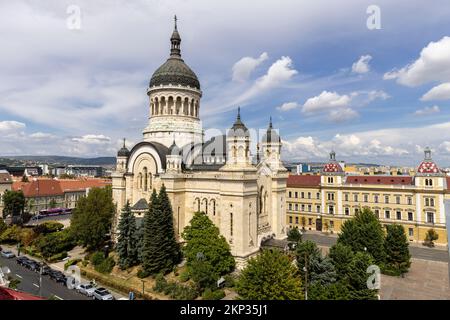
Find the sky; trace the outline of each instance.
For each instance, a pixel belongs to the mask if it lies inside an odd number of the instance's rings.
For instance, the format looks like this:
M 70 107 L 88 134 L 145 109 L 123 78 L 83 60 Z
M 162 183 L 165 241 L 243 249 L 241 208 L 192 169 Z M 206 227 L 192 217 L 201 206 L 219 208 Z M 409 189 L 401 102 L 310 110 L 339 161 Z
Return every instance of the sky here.
M 257 132 L 266 128 L 271 117 L 283 140 L 283 159 L 291 161 L 327 161 L 330 150 L 334 150 L 339 161 L 415 166 L 423 159 L 423 149 L 429 145 L 439 166 L 450 166 L 450 2 L 446 0 L 372 0 L 260 1 L 154 0 L 42 0 L 0 0 L 0 156 L 17 155 L 57 155 L 90 157 L 115 155 L 125 136 L 129 147 L 140 141 L 149 116 L 147 89 L 152 73 L 168 58 L 174 14 L 178 15 L 178 27 L 182 40 L 181 47 L 183 59 L 199 76 L 203 93 L 199 114 L 207 135 L 231 127 L 239 105 L 243 122 Z

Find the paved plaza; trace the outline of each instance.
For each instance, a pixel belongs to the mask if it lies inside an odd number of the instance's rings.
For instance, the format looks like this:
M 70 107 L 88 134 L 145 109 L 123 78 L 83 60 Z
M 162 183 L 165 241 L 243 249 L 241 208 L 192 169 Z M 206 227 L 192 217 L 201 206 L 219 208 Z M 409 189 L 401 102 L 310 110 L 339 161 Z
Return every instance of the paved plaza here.
M 450 292 L 449 281 L 448 264 L 445 262 L 416 259 L 412 259 L 410 271 L 403 278 L 399 277 L 394 277 L 382 275 L 380 295 L 382 300 L 450 300 Z

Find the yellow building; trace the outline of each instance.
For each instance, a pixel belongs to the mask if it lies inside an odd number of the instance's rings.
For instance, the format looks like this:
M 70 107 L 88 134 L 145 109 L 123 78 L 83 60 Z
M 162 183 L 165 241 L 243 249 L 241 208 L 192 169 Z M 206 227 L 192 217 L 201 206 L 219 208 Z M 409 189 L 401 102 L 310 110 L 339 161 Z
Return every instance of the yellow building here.
M 431 151 L 427 148 L 425 152 L 425 158 L 418 167 L 414 176 L 390 175 L 351 176 L 346 174 L 335 158 L 335 153 L 331 152 L 330 161 L 323 169 L 321 175 L 292 175 L 288 178 L 287 187 L 287 223 L 291 228 L 295 227 L 318 231 L 339 232 L 342 224 L 346 220 L 352 218 L 361 208 L 368 207 L 377 215 L 383 225 L 395 223 L 403 225 L 410 241 L 422 242 L 425 238 L 426 232 L 432 228 L 438 233 L 439 239 L 434 243 L 443 245 L 447 244 L 447 235 L 445 221 L 445 207 L 444 202 L 450 201 L 450 177 L 446 177 L 431 158 Z

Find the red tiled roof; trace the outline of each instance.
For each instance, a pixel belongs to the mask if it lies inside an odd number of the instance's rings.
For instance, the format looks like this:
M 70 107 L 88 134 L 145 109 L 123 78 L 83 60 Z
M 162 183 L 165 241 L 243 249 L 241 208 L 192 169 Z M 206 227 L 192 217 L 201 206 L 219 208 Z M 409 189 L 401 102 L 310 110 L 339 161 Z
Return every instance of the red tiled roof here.
M 368 184 L 397 185 L 411 185 L 413 180 L 412 176 L 347 176 L 346 180 L 346 184 Z
M 12 178 L 9 173 L 6 173 L 0 172 L 0 183 L 10 183 L 12 182 Z
M 25 197 L 48 196 L 55 196 L 62 195 L 66 192 L 83 191 L 88 188 L 99 187 L 104 187 L 111 184 L 109 181 L 100 179 L 76 180 L 61 180 L 43 179 L 39 179 L 28 182 L 24 182 L 18 181 L 13 183 L 12 189 L 16 191 L 21 190 L 24 192 Z
M 323 172 L 329 173 L 336 172 L 343 172 L 342 168 L 339 163 L 335 162 L 331 162 L 327 164 L 323 167 Z
M 307 186 L 316 187 L 320 185 L 320 181 L 321 177 L 318 175 L 289 175 L 287 182 L 287 187 L 302 187 Z
M 435 163 L 436 162 L 430 161 L 423 161 L 419 166 L 417 170 L 418 173 L 432 174 L 439 173 L 440 171 L 440 170 Z

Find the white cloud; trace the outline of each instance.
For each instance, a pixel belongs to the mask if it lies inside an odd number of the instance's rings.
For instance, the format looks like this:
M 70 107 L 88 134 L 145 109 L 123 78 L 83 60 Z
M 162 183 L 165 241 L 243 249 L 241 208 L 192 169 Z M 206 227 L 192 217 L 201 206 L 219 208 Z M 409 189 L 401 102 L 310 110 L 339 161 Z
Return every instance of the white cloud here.
M 276 109 L 280 111 L 287 111 L 298 108 L 301 106 L 296 102 L 288 102 L 283 104 L 282 105 L 277 107 Z
M 0 132 L 3 133 L 8 133 L 20 131 L 26 128 L 26 126 L 24 123 L 15 121 L 0 121 Z
M 332 110 L 329 114 L 329 119 L 330 121 L 339 123 L 340 122 L 345 122 L 356 118 L 360 115 L 356 111 L 350 108 L 343 108 L 345 109 Z
M 357 62 L 353 63 L 352 68 L 352 72 L 360 74 L 366 73 L 370 71 L 369 61 L 370 62 L 372 58 L 372 56 L 368 55 L 362 55 Z
M 289 81 L 292 77 L 299 72 L 293 69 L 293 64 L 291 58 L 286 56 L 282 56 L 282 57 L 272 64 L 265 75 L 257 79 L 250 89 L 249 89 L 237 98 L 232 104 L 236 105 L 237 104 L 242 103 L 260 94 L 277 88 Z
M 47 140 L 55 138 L 55 136 L 53 134 L 40 132 L 36 132 L 29 135 L 29 136 L 31 139 L 40 140 Z
M 258 58 L 248 57 L 244 57 L 234 64 L 232 68 L 233 75 L 232 77 L 233 81 L 243 82 L 247 80 L 252 72 L 262 63 L 268 59 L 268 54 L 264 51 Z
M 334 92 L 323 91 L 320 95 L 310 98 L 305 102 L 302 108 L 302 112 L 307 113 L 312 113 L 329 109 L 348 107 L 351 100 L 350 96 L 346 95 L 339 95 L 338 93 Z
M 111 142 L 111 138 L 104 135 L 97 135 L 89 134 L 81 137 L 76 137 L 72 138 L 72 141 L 87 144 L 96 144 L 94 145 L 101 144 L 108 144 Z
M 422 96 L 421 99 L 422 101 L 439 100 L 449 100 L 450 98 L 450 82 L 446 82 L 448 83 L 443 83 L 439 85 L 434 87 Z
M 420 116 L 427 115 L 431 114 L 438 113 L 441 111 L 439 107 L 440 106 L 435 105 L 431 107 L 426 107 L 422 109 L 416 110 L 414 113 L 414 115 Z
M 377 99 L 385 100 L 391 97 L 390 96 L 390 95 L 385 92 L 381 90 L 373 90 L 368 92 L 367 93 L 367 103 L 369 103 Z
M 384 80 L 397 79 L 398 83 L 408 86 L 417 86 L 425 83 L 437 81 L 450 81 L 450 37 L 446 36 L 436 42 L 430 42 L 426 47 L 421 50 L 420 56 L 416 61 L 398 70 L 393 70 L 384 74 Z

